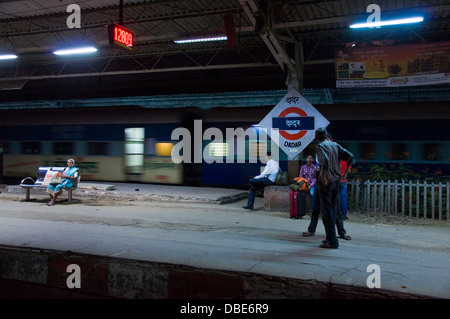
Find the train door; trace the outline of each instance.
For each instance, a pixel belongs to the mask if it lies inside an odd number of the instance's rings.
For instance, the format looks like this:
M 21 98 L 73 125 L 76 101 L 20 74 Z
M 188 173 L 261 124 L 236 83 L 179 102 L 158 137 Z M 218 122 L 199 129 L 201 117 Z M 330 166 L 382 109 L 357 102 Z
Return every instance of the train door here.
M 127 180 L 132 181 L 140 181 L 142 175 L 144 171 L 144 154 L 145 132 L 145 128 L 139 127 L 134 127 L 132 128 L 125 128 L 124 140 L 124 157 L 125 171 L 127 175 Z

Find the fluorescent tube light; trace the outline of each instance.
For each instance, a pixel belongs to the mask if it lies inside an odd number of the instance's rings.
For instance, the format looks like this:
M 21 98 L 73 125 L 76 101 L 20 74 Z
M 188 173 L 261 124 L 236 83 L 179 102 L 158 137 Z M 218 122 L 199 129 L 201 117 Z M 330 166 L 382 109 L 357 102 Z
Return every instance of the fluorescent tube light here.
M 174 40 L 174 42 L 178 44 L 189 43 L 199 42 L 216 41 L 220 41 L 227 40 L 227 36 L 219 36 L 215 37 L 199 38 L 198 38 L 179 40 Z
M 6 54 L 4 55 L 0 55 L 0 60 L 6 60 L 15 59 L 19 56 L 12 54 Z
M 389 20 L 377 22 L 369 23 L 362 23 L 354 24 L 350 25 L 350 28 L 363 28 L 370 27 L 368 28 L 375 27 L 393 25 L 407 24 L 414 23 L 422 22 L 424 20 L 423 17 L 414 17 L 412 18 L 399 19 L 393 20 Z
M 94 47 L 82 47 L 80 48 L 67 49 L 61 50 L 59 50 L 52 52 L 56 55 L 68 55 L 83 54 L 96 52 L 98 50 Z

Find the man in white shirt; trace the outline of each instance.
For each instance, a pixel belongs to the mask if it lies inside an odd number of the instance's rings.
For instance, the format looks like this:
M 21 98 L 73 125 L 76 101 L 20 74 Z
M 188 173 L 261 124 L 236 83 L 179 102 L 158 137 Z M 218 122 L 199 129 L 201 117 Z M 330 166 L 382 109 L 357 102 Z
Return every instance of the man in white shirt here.
M 249 192 L 248 198 L 247 205 L 242 207 L 245 209 L 253 210 L 254 208 L 255 193 L 257 189 L 262 189 L 267 186 L 275 184 L 275 179 L 277 175 L 280 170 L 278 162 L 272 159 L 272 155 L 269 151 L 265 157 L 267 163 L 265 168 L 261 174 L 249 180 L 251 186 Z

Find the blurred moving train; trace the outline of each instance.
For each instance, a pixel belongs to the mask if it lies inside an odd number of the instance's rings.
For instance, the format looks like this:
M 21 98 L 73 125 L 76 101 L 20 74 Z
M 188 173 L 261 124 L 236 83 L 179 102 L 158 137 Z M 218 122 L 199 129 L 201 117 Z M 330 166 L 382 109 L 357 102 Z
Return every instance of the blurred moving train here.
M 206 112 L 196 109 L 143 109 L 135 107 L 114 108 L 2 111 L 0 115 L 3 119 L 0 128 L 0 151 L 3 155 L 3 179 L 16 182 L 27 176 L 35 176 L 38 166 L 65 166 L 67 158 L 74 158 L 84 181 L 133 182 L 228 187 L 246 187 L 249 178 L 258 174 L 264 165 L 260 160 L 265 152 L 274 147 L 269 138 L 261 140 L 245 138 L 245 154 L 237 151 L 237 137 L 218 142 L 212 138 L 202 141 L 201 145 L 196 145 L 194 139 L 195 132 L 194 119 L 202 119 L 201 135 L 208 128 L 218 128 L 226 137 L 226 128 L 250 128 L 257 133 L 259 129 L 256 125 L 271 108 L 225 108 Z M 401 163 L 417 170 L 425 170 L 437 176 L 450 174 L 450 147 L 448 119 L 410 120 L 332 120 L 327 128 L 333 135 L 334 139 L 353 153 L 358 165 L 386 164 L 393 165 Z M 191 132 L 190 141 L 193 147 L 200 147 L 203 158 L 200 163 L 175 163 L 171 155 L 172 149 L 181 141 L 172 139 L 172 133 L 182 126 Z M 287 171 L 289 164 L 284 152 L 279 150 L 280 164 L 283 171 Z M 303 151 L 303 158 L 308 154 L 315 154 L 315 141 Z M 193 159 L 195 150 L 189 155 Z

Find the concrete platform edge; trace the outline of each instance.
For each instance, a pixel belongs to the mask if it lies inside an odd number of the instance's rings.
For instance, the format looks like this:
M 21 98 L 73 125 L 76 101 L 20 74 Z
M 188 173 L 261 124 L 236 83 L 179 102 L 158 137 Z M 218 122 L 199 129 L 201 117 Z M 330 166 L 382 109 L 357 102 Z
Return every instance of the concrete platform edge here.
M 115 257 L 87 255 L 69 251 L 59 251 L 29 247 L 25 248 L 1 245 L 0 250 L 0 281 L 18 289 L 22 286 L 13 282 L 28 284 L 29 298 L 52 298 L 45 293 L 57 289 L 57 298 L 112 298 L 135 299 L 259 299 L 328 299 L 332 298 L 353 299 L 384 299 L 388 298 L 407 299 L 426 299 L 430 297 L 364 287 L 346 286 L 334 283 L 266 275 L 255 273 L 198 268 L 182 265 L 124 259 Z M 74 264 L 80 266 L 80 288 L 67 288 L 72 273 L 67 267 Z M 0 296 L 6 298 L 15 296 L 11 290 L 6 297 L 0 286 Z

